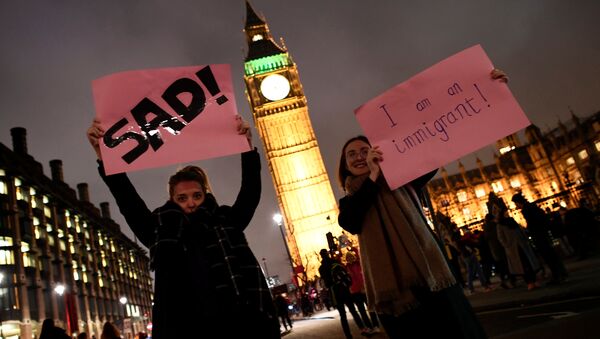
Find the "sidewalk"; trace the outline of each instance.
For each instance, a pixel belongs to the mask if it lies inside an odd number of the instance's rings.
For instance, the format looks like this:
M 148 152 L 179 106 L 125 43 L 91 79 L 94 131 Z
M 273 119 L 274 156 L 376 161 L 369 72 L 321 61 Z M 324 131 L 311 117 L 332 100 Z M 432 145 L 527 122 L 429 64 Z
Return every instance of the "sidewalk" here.
M 500 287 L 490 292 L 483 292 L 479 286 L 474 294 L 467 296 L 476 312 L 482 312 L 491 310 L 537 304 L 554 301 L 600 295 L 600 255 L 596 254 L 585 260 L 579 261 L 573 258 L 569 258 L 565 260 L 565 265 L 569 273 L 569 277 L 567 281 L 559 285 L 544 286 L 548 278 L 541 280 L 542 287 L 528 291 L 522 280 L 516 288 L 507 290 Z

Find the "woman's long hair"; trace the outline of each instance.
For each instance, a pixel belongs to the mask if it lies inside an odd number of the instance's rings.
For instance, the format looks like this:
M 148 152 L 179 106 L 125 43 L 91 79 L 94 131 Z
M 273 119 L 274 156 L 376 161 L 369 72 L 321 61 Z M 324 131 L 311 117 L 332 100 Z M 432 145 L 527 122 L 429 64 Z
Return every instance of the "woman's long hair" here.
M 370 146 L 371 145 L 367 137 L 363 135 L 358 135 L 346 141 L 342 149 L 342 150 L 338 166 L 338 177 L 337 175 L 338 183 L 345 192 L 345 182 L 347 178 L 353 174 L 347 169 L 346 162 L 346 155 L 345 151 L 348 145 L 352 142 L 358 140 L 362 141 L 366 143 Z

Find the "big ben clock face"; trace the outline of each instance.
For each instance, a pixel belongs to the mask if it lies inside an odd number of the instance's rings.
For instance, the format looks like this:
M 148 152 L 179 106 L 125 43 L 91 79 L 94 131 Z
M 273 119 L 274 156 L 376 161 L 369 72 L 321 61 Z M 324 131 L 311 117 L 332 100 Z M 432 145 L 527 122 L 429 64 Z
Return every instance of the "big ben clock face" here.
M 289 94 L 290 90 L 290 84 L 288 80 L 283 76 L 279 74 L 271 74 L 263 79 L 260 86 L 260 89 L 264 97 L 271 101 L 275 101 L 280 100 L 284 98 Z

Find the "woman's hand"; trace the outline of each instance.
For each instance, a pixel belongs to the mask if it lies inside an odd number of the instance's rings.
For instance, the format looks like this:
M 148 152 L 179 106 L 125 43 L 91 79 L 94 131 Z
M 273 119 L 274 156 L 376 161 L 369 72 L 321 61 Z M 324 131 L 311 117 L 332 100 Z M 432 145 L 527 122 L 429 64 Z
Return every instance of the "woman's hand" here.
M 87 133 L 88 140 L 96 153 L 98 159 L 102 161 L 102 157 L 100 151 L 99 143 L 99 139 L 103 137 L 105 132 L 103 128 L 101 127 L 100 122 L 97 117 L 93 121 L 92 125 L 88 128 Z
M 491 75 L 492 79 L 502 81 L 500 82 L 507 83 L 509 78 L 505 72 L 499 69 L 496 68 L 491 71 Z
M 241 116 L 237 115 L 236 114 L 236 119 L 238 124 L 237 126 L 238 134 L 246 136 L 248 143 L 251 149 L 253 148 L 252 141 L 252 135 L 249 123 L 247 121 L 243 120 Z
M 370 148 L 367 155 L 366 159 L 367 165 L 370 171 L 369 177 L 375 182 L 380 173 L 380 162 L 383 161 L 383 152 L 379 148 L 379 146 L 375 146 Z

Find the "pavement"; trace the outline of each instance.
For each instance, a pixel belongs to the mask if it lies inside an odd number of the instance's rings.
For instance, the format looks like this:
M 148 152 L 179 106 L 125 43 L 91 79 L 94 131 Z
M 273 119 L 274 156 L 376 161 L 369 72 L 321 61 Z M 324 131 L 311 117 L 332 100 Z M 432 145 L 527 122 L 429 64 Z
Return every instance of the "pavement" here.
M 549 278 L 538 277 L 538 281 L 542 284 L 539 288 L 529 291 L 521 280 L 516 287 L 512 289 L 504 289 L 498 286 L 495 290 L 488 292 L 484 292 L 480 287 L 476 289 L 475 293 L 467 296 L 476 312 L 482 312 L 507 308 L 527 306 L 562 300 L 594 296 L 600 296 L 600 254 L 597 254 L 584 260 L 579 261 L 574 258 L 568 258 L 564 260 L 565 265 L 569 274 L 567 281 L 557 285 L 545 285 Z M 549 270 L 545 270 L 549 276 Z
M 468 299 L 477 313 L 483 313 L 495 310 L 536 305 L 557 301 L 588 297 L 600 297 L 600 252 L 585 260 L 579 261 L 574 258 L 563 259 L 569 275 L 567 281 L 558 285 L 545 285 L 549 278 L 539 276 L 538 281 L 542 284 L 539 288 L 529 291 L 523 281 L 518 282 L 516 287 L 511 289 L 504 289 L 499 286 L 499 281 L 492 281 L 498 286 L 493 290 L 487 293 L 477 284 L 475 293 L 468 295 Z M 339 316 L 335 310 L 316 312 L 312 317 L 294 318 L 294 330 L 284 333 L 285 339 L 344 338 L 339 322 Z M 348 314 L 350 325 L 354 338 L 360 338 L 361 336 L 349 313 Z M 525 337 L 531 337 L 531 333 L 536 335 L 541 330 L 531 328 Z M 372 337 L 381 339 L 388 338 L 383 332 Z M 548 276 L 550 271 L 546 270 Z

